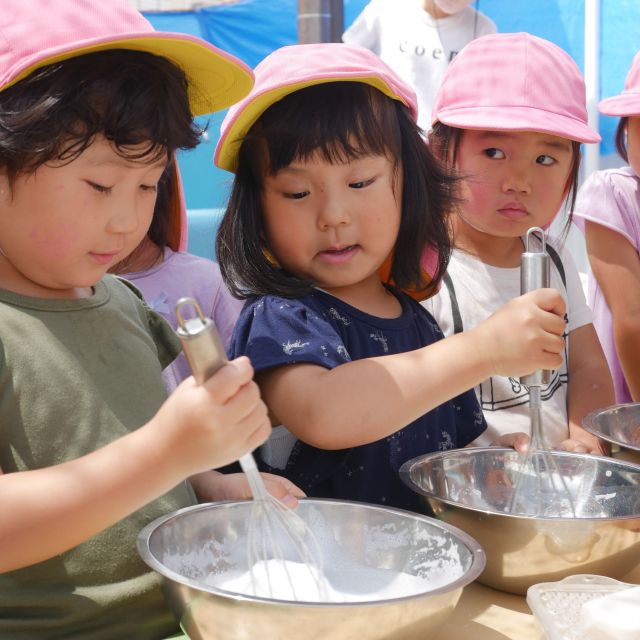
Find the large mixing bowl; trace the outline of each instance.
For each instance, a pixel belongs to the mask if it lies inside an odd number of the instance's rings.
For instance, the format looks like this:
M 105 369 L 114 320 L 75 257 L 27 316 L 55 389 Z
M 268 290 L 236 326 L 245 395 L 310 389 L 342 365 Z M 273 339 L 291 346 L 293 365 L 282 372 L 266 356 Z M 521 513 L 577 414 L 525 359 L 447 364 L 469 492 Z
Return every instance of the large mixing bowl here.
M 352 593 L 357 590 L 360 601 L 321 603 L 276 600 L 231 592 L 219 587 L 220 579 L 247 570 L 247 534 L 251 502 L 231 502 L 199 505 L 181 510 L 150 523 L 138 536 L 138 550 L 147 564 L 161 574 L 168 603 L 191 640 L 317 639 L 328 640 L 427 640 L 452 612 L 465 586 L 476 578 L 484 568 L 485 560 L 483 550 L 472 537 L 450 525 L 429 517 L 404 511 L 360 503 L 314 499 L 300 501 L 297 512 L 311 527 L 321 547 L 325 573 L 335 590 Z M 410 574 L 413 580 L 425 579 L 421 591 L 408 594 L 401 589 L 384 599 L 375 596 L 390 580 L 401 574 Z
M 597 574 L 621 579 L 640 564 L 640 465 L 610 458 L 554 451 L 544 453 L 552 458 L 553 466 L 564 482 L 560 485 L 553 473 L 546 474 L 555 482 L 539 481 L 541 502 L 527 506 L 527 493 L 520 491 L 520 499 L 514 503 L 514 487 L 522 485 L 523 457 L 512 449 L 494 448 L 468 448 L 430 454 L 405 462 L 400 471 L 403 481 L 425 499 L 425 506 L 439 518 L 472 534 L 486 551 L 487 565 L 478 580 L 487 585 L 507 592 L 523 594 L 532 584 L 559 580 L 571 574 Z M 532 476 L 523 484 L 536 487 L 536 476 Z M 528 460 L 534 465 L 540 461 L 534 453 Z
M 586 430 L 600 438 L 620 448 L 614 455 L 629 461 L 640 464 L 640 403 L 630 403 L 626 404 L 619 404 L 594 411 L 583 418 L 583 425 Z

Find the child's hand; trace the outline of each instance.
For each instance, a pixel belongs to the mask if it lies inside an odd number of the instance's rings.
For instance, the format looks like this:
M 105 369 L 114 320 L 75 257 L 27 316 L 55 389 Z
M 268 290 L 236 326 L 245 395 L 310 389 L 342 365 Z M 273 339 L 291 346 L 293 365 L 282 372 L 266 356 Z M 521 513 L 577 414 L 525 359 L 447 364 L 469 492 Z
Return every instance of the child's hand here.
M 576 439 L 569 438 L 560 443 L 556 448 L 561 451 L 571 452 L 576 453 L 587 453 L 599 455 L 600 451 L 595 448 L 590 448 L 587 444 Z
M 253 370 L 247 357 L 241 357 L 227 364 L 200 386 L 191 377 L 180 384 L 149 424 L 157 433 L 159 456 L 169 456 L 172 464 L 178 465 L 185 477 L 228 464 L 256 448 L 268 438 L 271 428 L 265 404 L 261 401 L 259 388 L 252 380 Z
M 229 500 L 250 499 L 252 495 L 245 473 L 224 474 L 212 471 L 190 478 L 200 502 Z M 295 508 L 298 503 L 297 497 L 305 497 L 305 493 L 286 478 L 277 475 L 266 473 L 260 473 L 262 478 L 269 493 L 291 508 Z
M 529 436 L 523 432 L 515 432 L 501 435 L 496 440 L 491 443 L 491 446 L 502 447 L 507 447 L 515 449 L 519 453 L 523 454 L 527 452 L 530 442 Z
M 554 289 L 540 289 L 511 300 L 473 330 L 481 334 L 479 344 L 490 360 L 491 375 L 518 377 L 528 374 L 540 369 L 545 370 L 558 369 L 562 364 L 562 354 L 564 346 L 563 334 L 565 330 L 565 303 L 559 292 Z

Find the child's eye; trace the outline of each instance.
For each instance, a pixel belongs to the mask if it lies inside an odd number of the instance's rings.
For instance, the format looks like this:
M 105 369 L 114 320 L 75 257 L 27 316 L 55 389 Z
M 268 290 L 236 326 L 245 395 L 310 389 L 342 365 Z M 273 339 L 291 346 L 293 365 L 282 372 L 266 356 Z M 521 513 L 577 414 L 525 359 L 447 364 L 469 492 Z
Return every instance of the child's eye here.
M 545 166 L 548 166 L 554 164 L 556 162 L 554 158 L 550 156 L 546 155 L 541 155 L 536 158 L 536 162 Z
M 87 181 L 87 183 L 91 188 L 100 193 L 104 194 L 108 194 L 112 191 L 112 187 L 108 187 L 91 181 Z
M 503 159 L 505 156 L 504 151 L 503 153 L 500 149 L 494 148 L 489 148 L 484 151 L 484 152 L 487 157 L 492 158 L 499 159 Z
M 301 199 L 309 195 L 309 191 L 301 191 L 303 192 L 288 193 L 286 192 L 283 194 L 285 198 L 290 199 L 295 199 L 293 200 Z
M 355 189 L 361 189 L 366 187 L 373 183 L 375 181 L 375 177 L 367 180 L 350 183 L 349 182 L 349 187 Z
M 141 185 L 141 190 L 147 192 L 157 192 L 157 185 Z

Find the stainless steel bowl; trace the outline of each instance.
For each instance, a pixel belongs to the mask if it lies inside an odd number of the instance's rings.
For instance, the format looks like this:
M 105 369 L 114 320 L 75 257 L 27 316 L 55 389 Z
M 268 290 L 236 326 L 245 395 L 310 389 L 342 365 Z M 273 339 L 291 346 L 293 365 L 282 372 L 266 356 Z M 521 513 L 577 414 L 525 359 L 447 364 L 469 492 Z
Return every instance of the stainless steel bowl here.
M 640 465 L 640 403 L 630 403 L 626 404 L 619 404 L 594 411 L 583 418 L 583 425 L 586 430 L 600 438 L 614 445 L 614 456 L 636 463 Z
M 541 486 L 543 511 L 528 511 L 522 503 L 513 511 L 513 491 L 522 468 L 522 456 L 511 449 L 493 448 L 467 448 L 425 455 L 406 462 L 400 471 L 403 482 L 425 498 L 425 508 L 430 508 L 437 517 L 472 534 L 486 551 L 487 567 L 477 580 L 491 587 L 516 594 L 524 594 L 530 585 L 542 582 L 555 581 L 576 573 L 605 575 L 614 578 L 623 578 L 640 564 L 640 466 L 610 458 L 553 451 L 548 453 L 565 481 L 573 505 L 570 509 L 564 500 L 559 500 L 556 490 Z
M 258 638 L 297 638 L 331 640 L 426 639 L 451 614 L 465 586 L 479 575 L 485 564 L 484 552 L 472 537 L 450 525 L 429 517 L 404 511 L 360 503 L 314 499 L 300 501 L 298 512 L 313 528 L 322 550 L 326 576 L 337 583 L 355 578 L 362 592 L 376 593 L 376 582 L 383 576 L 402 572 L 434 580 L 423 592 L 381 600 L 337 603 L 311 603 L 274 600 L 235 593 L 214 586 L 221 575 L 247 570 L 246 536 L 251 506 L 250 502 L 231 502 L 199 505 L 181 510 L 156 520 L 143 529 L 138 538 L 138 550 L 145 562 L 162 576 L 167 601 L 191 640 L 254 640 Z

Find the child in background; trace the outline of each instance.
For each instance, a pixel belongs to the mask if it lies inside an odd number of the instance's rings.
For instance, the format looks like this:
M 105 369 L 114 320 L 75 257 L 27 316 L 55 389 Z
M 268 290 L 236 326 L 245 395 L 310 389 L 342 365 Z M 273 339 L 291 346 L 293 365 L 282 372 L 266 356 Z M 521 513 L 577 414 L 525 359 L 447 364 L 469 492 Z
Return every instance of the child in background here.
M 599 102 L 599 111 L 606 115 L 620 117 L 615 139 L 618 153 L 629 166 L 595 172 L 585 182 L 578 194 L 575 214 L 576 222 L 585 232 L 587 250 L 591 268 L 588 287 L 589 302 L 593 309 L 595 327 L 601 342 L 613 377 L 616 403 L 640 402 L 640 257 L 640 117 L 640 52 L 635 57 L 627 75 L 624 92 Z
M 496 24 L 478 10 L 479 0 L 475 4 L 476 8 L 470 7 L 473 0 L 371 0 L 341 38 L 345 43 L 362 46 L 374 52 L 416 91 L 418 106 L 418 123 L 425 131 L 429 128 L 431 111 L 436 94 L 448 65 L 466 44 L 476 38 L 496 32 Z
M 159 577 L 139 558 L 135 543 L 140 530 L 153 519 L 196 502 L 188 477 L 197 477 L 209 493 L 246 494 L 243 478 L 231 479 L 206 470 L 229 463 L 266 440 L 270 427 L 247 359 L 231 362 L 201 387 L 187 379 L 167 401 L 161 371 L 181 349 L 167 322 L 148 309 L 136 288 L 105 272 L 137 246 L 147 232 L 155 206 L 157 184 L 175 150 L 195 147 L 200 137 L 192 116 L 228 106 L 249 91 L 253 74 L 241 62 L 205 42 L 187 35 L 158 33 L 126 0 L 4 0 L 0 17 L 0 307 L 0 423 L 0 637 L 14 639 L 52 637 L 158 639 L 179 630 L 164 602 Z
M 399 480 L 398 469 L 408 459 L 428 452 L 464 446 L 477 438 L 485 426 L 471 387 L 494 373 L 520 375 L 540 367 L 555 368 L 561 363 L 564 304 L 557 292 L 545 289 L 512 302 L 474 330 L 445 340 L 433 318 L 401 289 L 426 292 L 438 284 L 450 249 L 445 217 L 454 184 L 430 153 L 417 127 L 415 93 L 367 49 L 341 44 L 285 46 L 268 56 L 255 69 L 256 85 L 247 98 L 232 107 L 225 118 L 215 156 L 217 165 L 236 174 L 217 240 L 217 252 L 224 278 L 234 295 L 248 298 L 233 335 L 232 354 L 249 354 L 276 430 L 268 446 L 260 450 L 261 467 L 285 475 L 312 496 L 359 500 L 418 510 L 422 501 Z M 432 282 L 425 279 L 419 259 L 425 247 L 437 253 Z M 392 286 L 378 274 L 390 257 Z M 517 442 L 516 436 L 502 439 L 504 444 Z
M 432 115 L 431 146 L 464 179 L 464 197 L 451 216 L 455 247 L 448 268 L 445 284 L 437 296 L 424 303 L 448 336 L 473 329 L 520 292 L 520 265 L 526 231 L 532 227 L 547 227 L 567 201 L 570 221 L 580 160 L 580 142 L 598 142 L 599 136 L 587 126 L 584 82 L 577 66 L 566 52 L 552 43 L 525 33 L 488 35 L 469 44 L 450 66 L 438 94 Z M 582 418 L 590 411 L 610 404 L 613 398 L 611 381 L 574 262 L 558 241 L 549 238 L 547 246 L 551 259 L 551 285 L 561 292 L 567 307 L 566 341 L 561 365 L 554 370 L 550 384 L 542 390 L 543 431 L 546 445 L 579 452 L 603 451 L 602 444 L 582 428 Z M 530 432 L 529 393 L 517 378 L 496 373 L 481 381 L 475 390 L 489 427 L 474 444 L 487 445 L 502 434 L 516 430 Z M 535 241 L 530 250 L 541 250 Z
M 233 297 L 222 280 L 218 264 L 208 259 L 186 252 L 187 242 L 187 214 L 177 165 L 174 160 L 165 172 L 158 186 L 158 196 L 151 226 L 147 235 L 130 256 L 110 269 L 110 273 L 116 273 L 134 283 L 143 294 L 150 307 L 165 318 L 173 328 L 177 329 L 176 304 L 181 297 L 189 296 L 198 300 L 205 315 L 214 321 L 224 346 L 228 348 L 233 330 L 243 302 Z M 171 365 L 164 370 L 163 377 L 170 393 L 180 382 L 192 374 L 185 356 L 182 352 Z

